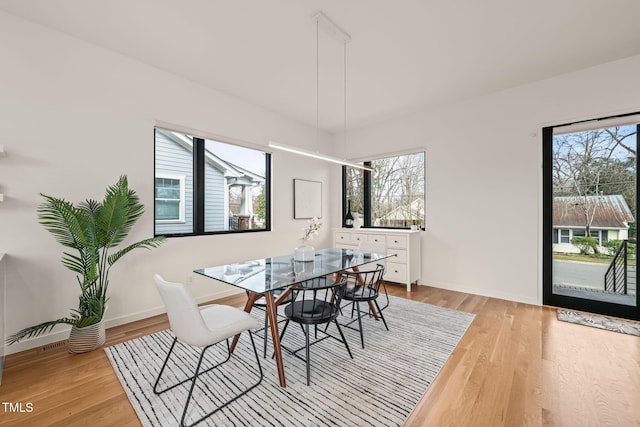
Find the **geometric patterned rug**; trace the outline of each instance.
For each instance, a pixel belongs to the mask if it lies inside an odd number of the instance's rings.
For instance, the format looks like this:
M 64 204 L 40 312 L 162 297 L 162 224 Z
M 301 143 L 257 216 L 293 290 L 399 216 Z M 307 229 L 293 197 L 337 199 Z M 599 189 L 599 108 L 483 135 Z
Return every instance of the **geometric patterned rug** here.
M 588 326 L 597 328 L 631 335 L 640 336 L 640 322 L 608 317 L 594 314 L 561 309 L 557 309 L 557 316 L 558 320 L 564 321 L 576 324 Z
M 263 360 L 261 331 L 254 336 L 265 375 L 260 385 L 201 423 L 199 426 L 265 425 L 274 426 L 360 426 L 364 425 L 401 426 L 446 362 L 474 318 L 473 314 L 390 296 L 390 304 L 384 313 L 390 331 L 385 329 L 381 321 L 364 318 L 365 349 L 361 348 L 358 331 L 342 328 L 354 358 L 350 359 L 342 343 L 329 338 L 311 347 L 311 385 L 307 387 L 305 363 L 283 350 L 283 356 L 287 385 L 286 389 L 279 386 L 275 362 L 269 357 L 271 342 L 267 358 Z M 174 426 L 179 424 L 190 382 L 158 396 L 153 393 L 153 385 L 173 338 L 170 329 L 104 349 L 131 403 L 143 426 Z M 239 388 L 255 379 L 255 358 L 246 332 L 241 338 L 225 370 L 216 369 L 198 379 L 186 422 L 196 420 L 216 404 L 227 383 Z M 187 378 L 193 371 L 199 352 L 178 343 L 166 370 L 168 381 Z M 304 344 L 301 328 L 291 324 L 282 344 L 295 349 Z M 209 349 L 204 363 L 212 364 L 226 353 L 224 342 Z M 262 322 L 264 312 L 256 309 L 250 313 Z M 328 330 L 337 335 L 334 324 Z

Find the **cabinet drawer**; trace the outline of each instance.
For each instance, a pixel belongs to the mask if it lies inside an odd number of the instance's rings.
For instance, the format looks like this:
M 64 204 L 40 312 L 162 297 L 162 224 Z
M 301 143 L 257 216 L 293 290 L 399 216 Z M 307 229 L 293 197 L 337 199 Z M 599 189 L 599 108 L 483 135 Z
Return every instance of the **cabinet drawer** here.
M 337 232 L 335 234 L 335 241 L 336 245 L 343 244 L 352 244 L 352 237 L 351 233 Z
M 367 242 L 370 243 L 377 243 L 386 244 L 386 240 L 384 235 L 372 234 L 370 234 L 366 236 L 367 238 Z
M 399 282 L 403 283 L 406 282 L 407 275 L 407 271 L 406 264 L 395 263 L 391 262 L 387 262 L 384 276 L 384 280 Z
M 367 241 L 367 236 L 363 234 L 351 234 L 352 244 L 357 245 L 363 242 Z
M 386 243 L 388 248 L 402 248 L 406 249 L 408 245 L 407 244 L 407 236 L 400 236 L 402 235 L 395 236 L 391 235 L 387 235 L 386 238 Z
M 388 259 L 389 262 L 396 263 L 406 264 L 407 260 L 407 251 L 403 249 L 388 248 L 387 253 L 390 255 L 396 255 L 393 257 Z

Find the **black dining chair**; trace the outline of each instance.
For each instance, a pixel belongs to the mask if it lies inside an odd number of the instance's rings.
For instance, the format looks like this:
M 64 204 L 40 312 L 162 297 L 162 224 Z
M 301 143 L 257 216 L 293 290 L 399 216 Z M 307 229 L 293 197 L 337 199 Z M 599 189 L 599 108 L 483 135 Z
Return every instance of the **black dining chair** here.
M 286 350 L 306 363 L 307 385 L 310 385 L 310 346 L 326 339 L 331 338 L 343 343 L 349 355 L 353 359 L 349 346 L 340 326 L 336 320 L 340 310 L 340 306 L 346 287 L 346 277 L 343 276 L 340 282 L 335 282 L 330 279 L 323 277 L 311 279 L 300 283 L 292 290 L 292 301 L 285 307 L 284 312 L 287 319 L 280 337 L 281 346 Z M 292 350 L 283 345 L 282 341 L 290 321 L 300 324 L 305 336 L 305 346 Z M 341 338 L 322 331 L 323 336 L 318 339 L 318 325 L 335 323 Z M 312 343 L 309 328 L 310 324 L 314 326 L 314 340 Z M 305 358 L 297 353 L 305 349 Z
M 344 273 L 347 284 L 343 298 L 346 301 L 352 302 L 344 307 L 351 305 L 351 316 L 352 320 L 342 325 L 354 330 L 358 330 L 360 334 L 362 347 L 364 350 L 364 336 L 362 324 L 363 313 L 367 317 L 373 317 L 373 314 L 368 310 L 363 312 L 360 307 L 360 302 L 372 303 L 375 305 L 377 313 L 384 325 L 387 331 L 389 330 L 385 319 L 377 300 L 380 294 L 380 287 L 383 281 L 385 267 L 379 263 L 374 270 L 351 272 Z M 350 326 L 357 321 L 358 328 Z M 354 318 L 354 312 L 357 312 L 357 318 Z
M 380 253 L 387 254 L 387 247 L 386 243 L 380 242 L 372 242 L 367 241 L 363 242 L 360 242 L 358 246 L 358 250 L 365 252 L 375 252 Z M 386 302 L 380 307 L 380 311 L 385 310 L 389 305 L 389 298 L 387 289 L 383 274 L 381 280 L 381 285 L 385 298 Z M 377 264 L 379 264 L 386 268 L 386 259 L 380 259 Z M 368 264 L 366 269 L 370 269 L 374 267 Z

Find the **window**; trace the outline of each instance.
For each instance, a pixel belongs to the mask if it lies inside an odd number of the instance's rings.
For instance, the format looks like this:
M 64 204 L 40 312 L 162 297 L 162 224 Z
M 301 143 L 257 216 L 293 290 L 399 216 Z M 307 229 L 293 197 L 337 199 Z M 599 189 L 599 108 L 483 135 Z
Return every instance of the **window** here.
M 345 214 L 350 204 L 351 212 L 361 223 L 365 227 L 398 228 L 408 228 L 414 225 L 421 228 L 425 228 L 425 152 L 416 152 L 408 154 L 383 158 L 363 162 L 373 168 L 372 172 L 347 166 L 343 166 L 343 210 Z
M 560 240 L 558 242 L 558 230 L 554 230 L 554 234 L 553 243 L 570 243 L 573 238 L 586 236 L 586 229 L 582 228 L 583 229 L 559 229 L 559 236 Z M 598 244 L 602 246 L 602 242 L 607 240 L 608 233 L 607 230 L 590 230 L 590 237 L 596 238 L 598 240 Z
M 171 221 L 178 222 L 184 222 L 184 202 L 185 198 L 184 189 L 184 177 L 155 176 L 155 217 L 157 221 L 167 222 Z
M 220 140 L 208 139 L 160 128 L 155 128 L 155 235 L 177 236 L 256 231 L 266 231 L 270 229 L 270 155 L 263 151 L 234 144 Z

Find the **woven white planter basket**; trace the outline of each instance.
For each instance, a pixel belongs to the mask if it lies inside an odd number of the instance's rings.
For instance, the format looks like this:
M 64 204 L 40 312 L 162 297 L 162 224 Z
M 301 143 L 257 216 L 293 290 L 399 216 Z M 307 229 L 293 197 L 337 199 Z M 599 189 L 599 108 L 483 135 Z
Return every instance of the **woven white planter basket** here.
M 73 326 L 70 333 L 68 345 L 69 352 L 74 353 L 82 353 L 94 350 L 104 345 L 106 338 L 104 318 L 98 323 L 80 328 Z

